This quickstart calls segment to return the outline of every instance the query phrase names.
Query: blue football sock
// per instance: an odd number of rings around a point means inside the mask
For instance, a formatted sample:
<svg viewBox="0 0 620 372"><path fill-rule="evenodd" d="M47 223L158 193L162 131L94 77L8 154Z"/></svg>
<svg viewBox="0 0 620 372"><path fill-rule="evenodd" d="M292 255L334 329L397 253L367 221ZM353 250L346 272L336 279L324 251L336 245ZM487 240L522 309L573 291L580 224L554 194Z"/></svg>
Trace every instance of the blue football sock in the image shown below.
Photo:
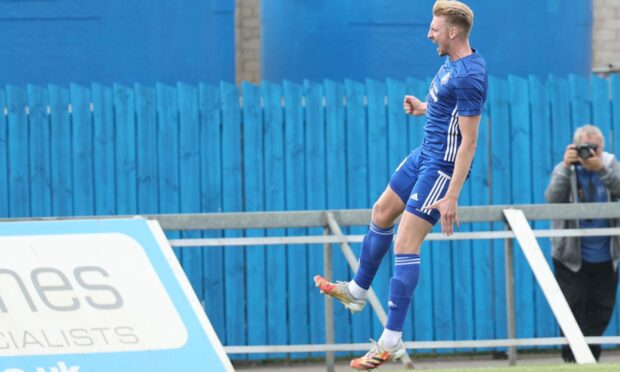
<svg viewBox="0 0 620 372"><path fill-rule="evenodd" d="M390 282L389 291L389 299L388 306L389 308L386 328L393 331L402 331L403 326L411 299L414 290L418 282L420 265L420 257L416 254L395 254L395 263L394 274Z"/></svg>
<svg viewBox="0 0 620 372"><path fill-rule="evenodd" d="M393 226L384 229L377 226L371 222L368 232L364 238L359 263L359 267L354 277L354 281L362 288L367 290L375 276L378 269L383 258L388 251L392 242L393 236Z"/></svg>

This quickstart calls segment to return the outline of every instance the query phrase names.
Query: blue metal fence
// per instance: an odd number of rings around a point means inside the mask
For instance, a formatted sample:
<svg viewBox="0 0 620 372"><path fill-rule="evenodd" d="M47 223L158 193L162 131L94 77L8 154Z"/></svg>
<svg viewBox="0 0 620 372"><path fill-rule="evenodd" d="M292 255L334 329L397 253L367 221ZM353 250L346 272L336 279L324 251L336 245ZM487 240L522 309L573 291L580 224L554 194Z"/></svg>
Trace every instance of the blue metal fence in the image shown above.
<svg viewBox="0 0 620 372"><path fill-rule="evenodd" d="M408 117L402 113L402 96L408 93L424 96L429 82L410 80L324 82L243 84L199 85L114 86L26 87L7 86L0 94L4 115L0 122L0 217L283 210L369 208L382 192L394 167L421 142L424 118ZM472 172L460 198L460 205L540 203L552 166L561 159L575 127L591 121L603 129L609 151L620 150L620 76L583 78L550 76L547 80L511 76L507 79L492 78L481 126L478 150ZM175 250L224 345L324 343L324 316L321 297L310 279L322 270L322 250L313 245L218 248ZM486 339L506 337L504 253L503 242L427 242L422 251L422 272L405 329L405 338L416 340ZM517 337L557 336L557 326L522 254L516 253ZM354 317L336 306L336 342L363 342L380 334L381 326L368 309ZM381 301L385 302L392 268L391 254L380 268L374 285ZM305 233L305 229L226 231L224 236L260 236ZM334 252L334 273L337 278L348 279L352 275L338 251ZM620 334L620 313L617 309L607 334ZM222 232L184 232L182 237L221 236ZM461 229L487 230L504 226L478 223ZM366 228L356 227L349 232L363 234ZM549 258L549 241L541 242ZM548 226L547 222L536 222L538 228Z"/></svg>

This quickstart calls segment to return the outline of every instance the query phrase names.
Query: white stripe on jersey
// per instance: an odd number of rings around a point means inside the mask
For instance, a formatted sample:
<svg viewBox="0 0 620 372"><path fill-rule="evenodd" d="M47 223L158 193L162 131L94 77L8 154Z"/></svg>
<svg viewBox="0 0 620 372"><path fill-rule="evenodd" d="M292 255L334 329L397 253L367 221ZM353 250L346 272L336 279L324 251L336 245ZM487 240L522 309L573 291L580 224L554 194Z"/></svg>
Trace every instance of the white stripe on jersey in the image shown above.
<svg viewBox="0 0 620 372"><path fill-rule="evenodd" d="M458 119L457 107L455 107L451 115L451 119L447 133L447 143L446 150L443 161L454 162L455 160L457 147Z"/></svg>
<svg viewBox="0 0 620 372"><path fill-rule="evenodd" d="M455 120L456 106L455 107L451 114L451 117L448 129L446 135L446 150L444 156L444 161L447 161L451 147L452 139L451 132L452 134L452 128L454 124Z"/></svg>
<svg viewBox="0 0 620 372"><path fill-rule="evenodd" d="M453 127L453 139L452 154L449 160L449 161L453 162L455 161L458 148L458 143L459 123L459 119L458 112L455 117L456 118L455 123Z"/></svg>

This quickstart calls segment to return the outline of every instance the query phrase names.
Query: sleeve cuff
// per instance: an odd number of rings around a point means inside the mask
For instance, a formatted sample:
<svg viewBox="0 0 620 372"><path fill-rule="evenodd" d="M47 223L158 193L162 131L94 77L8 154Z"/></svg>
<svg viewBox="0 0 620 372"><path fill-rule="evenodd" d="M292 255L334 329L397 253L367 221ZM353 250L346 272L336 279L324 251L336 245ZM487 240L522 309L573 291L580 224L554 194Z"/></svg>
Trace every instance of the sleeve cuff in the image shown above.
<svg viewBox="0 0 620 372"><path fill-rule="evenodd" d="M482 112L481 111L471 110L462 110L464 111L459 111L458 114L460 116L470 117L477 116L481 115Z"/></svg>

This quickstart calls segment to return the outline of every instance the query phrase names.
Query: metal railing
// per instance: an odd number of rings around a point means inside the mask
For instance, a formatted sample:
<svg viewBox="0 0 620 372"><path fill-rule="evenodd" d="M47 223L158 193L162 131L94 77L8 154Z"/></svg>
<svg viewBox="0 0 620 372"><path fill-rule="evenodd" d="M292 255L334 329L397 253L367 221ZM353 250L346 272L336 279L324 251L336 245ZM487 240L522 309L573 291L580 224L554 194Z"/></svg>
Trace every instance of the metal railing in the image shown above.
<svg viewBox="0 0 620 372"><path fill-rule="evenodd" d="M185 215L156 215L147 217L158 220L164 229L174 230L235 229L299 227L323 227L325 232L323 236L251 237L241 238L177 239L170 240L171 245L178 247L205 246L242 246L284 244L324 244L324 274L330 277L332 264L331 244L339 244L348 264L355 273L357 261L348 243L362 242L363 235L343 235L340 226L365 226L370 222L371 210L334 210L327 211L262 212ZM501 340L471 340L406 342L406 347L416 349L439 348L508 347L509 364L516 364L516 347L567 344L565 337L516 339L513 256L512 238L516 235L505 226L505 230L491 231L457 232L450 238L436 232L429 234L425 240L460 240L505 239L506 289L506 302L508 338ZM461 222L505 222L503 213L504 209L520 209L528 220L607 218L620 218L620 203L577 204L509 205L459 207L459 218ZM326 344L243 346L228 346L224 349L229 353L326 352L328 370L333 370L335 351L367 350L367 344L333 344L333 306L330 299L326 299ZM597 236L620 235L620 228L599 228L595 229L551 230L534 230L535 237L578 236ZM369 293L369 302L380 320L385 323L385 311L371 289ZM620 336L607 337L586 337L587 342L608 343L620 343Z"/></svg>

